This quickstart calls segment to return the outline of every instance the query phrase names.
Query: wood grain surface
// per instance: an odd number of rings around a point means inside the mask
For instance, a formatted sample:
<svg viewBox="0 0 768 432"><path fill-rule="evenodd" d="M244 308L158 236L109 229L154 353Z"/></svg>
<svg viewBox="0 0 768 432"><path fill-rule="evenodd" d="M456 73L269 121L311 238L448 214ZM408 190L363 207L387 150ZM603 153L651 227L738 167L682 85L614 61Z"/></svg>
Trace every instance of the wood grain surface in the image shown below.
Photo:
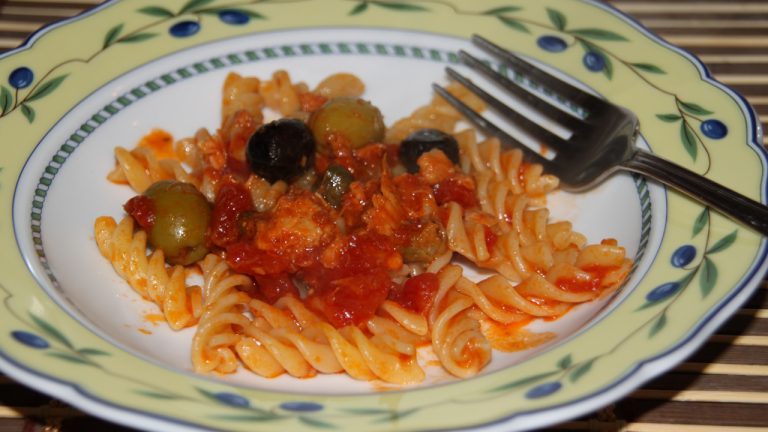
<svg viewBox="0 0 768 432"><path fill-rule="evenodd" d="M550 429L555 431L574 430L657 432L768 431L768 285L765 280L754 296L698 351L672 371L648 383L627 397L595 413ZM764 131L768 120L768 0L717 1L699 0L622 0L609 3L632 16L668 41L697 55L708 66L715 77L745 96L757 113ZM88 415L62 402L23 386L0 374L0 432L21 431L127 431L131 430ZM66 1L62 0L0 0L0 53L17 47L33 32L49 22L73 16L99 3L95 0Z"/></svg>

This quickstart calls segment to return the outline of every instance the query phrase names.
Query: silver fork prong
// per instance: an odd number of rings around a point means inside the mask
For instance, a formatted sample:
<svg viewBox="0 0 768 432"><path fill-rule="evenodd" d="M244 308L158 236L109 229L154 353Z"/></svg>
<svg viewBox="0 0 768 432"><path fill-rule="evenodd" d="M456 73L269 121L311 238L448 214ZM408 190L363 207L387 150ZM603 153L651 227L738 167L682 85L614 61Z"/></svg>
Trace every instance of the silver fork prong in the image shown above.
<svg viewBox="0 0 768 432"><path fill-rule="evenodd" d="M459 50L459 56L464 63L473 70L477 71L510 93L520 98L543 115L552 120L573 131L585 125L582 119L578 118L566 111L557 107L543 98L524 88L507 77L501 74L492 68L486 63L478 59L465 51Z"/></svg>
<svg viewBox="0 0 768 432"><path fill-rule="evenodd" d="M598 111L606 106L605 101L560 79L494 43L478 35L473 35L472 40L478 47L500 58L504 61L511 67L529 79L571 101L590 112Z"/></svg>
<svg viewBox="0 0 768 432"><path fill-rule="evenodd" d="M458 82L484 101L494 110L512 124L516 126L520 127L529 133L543 145L553 148L558 151L562 151L566 150L568 146L568 142L516 111L475 84L472 81L448 66L445 71L452 79Z"/></svg>
<svg viewBox="0 0 768 432"><path fill-rule="evenodd" d="M438 84L431 85L435 91L457 110L468 120L484 132L489 135L497 137L504 146L518 148L522 150L527 161L540 164L547 170L550 171L553 165L551 161L545 158L504 131L460 100Z"/></svg>

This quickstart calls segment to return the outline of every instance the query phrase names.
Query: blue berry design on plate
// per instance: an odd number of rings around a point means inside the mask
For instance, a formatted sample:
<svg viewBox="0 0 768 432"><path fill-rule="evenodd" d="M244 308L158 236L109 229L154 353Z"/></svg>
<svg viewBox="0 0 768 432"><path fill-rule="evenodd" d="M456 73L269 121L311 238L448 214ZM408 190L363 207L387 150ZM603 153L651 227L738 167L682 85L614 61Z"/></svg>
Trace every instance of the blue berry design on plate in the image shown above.
<svg viewBox="0 0 768 432"><path fill-rule="evenodd" d="M60 86L62 82L66 79L67 75L61 75L48 79L44 79L35 83L35 74L31 68L24 66L15 68L8 76L7 81L13 92L4 85L0 85L0 118L5 116L19 108L30 124L35 120L36 112L30 103L43 98L49 95Z"/></svg>
<svg viewBox="0 0 768 432"><path fill-rule="evenodd" d="M30 86L34 80L34 73L30 68L22 66L17 68L10 73L8 78L8 82L12 88L17 89L22 89L26 88Z"/></svg>
<svg viewBox="0 0 768 432"><path fill-rule="evenodd" d="M224 9L217 12L217 14L219 19L223 22L227 24L236 25L243 25L248 23L251 18L248 13L240 10L230 9Z"/></svg>
<svg viewBox="0 0 768 432"><path fill-rule="evenodd" d="M566 50L568 46L566 42L561 37L550 35L545 35L537 38L537 45L543 50L555 53L560 52Z"/></svg>
<svg viewBox="0 0 768 432"><path fill-rule="evenodd" d="M212 395L217 401L229 406L241 408L246 408L250 406L250 402L244 397L240 395L232 393L226 392L220 392Z"/></svg>
<svg viewBox="0 0 768 432"><path fill-rule="evenodd" d="M656 287L647 294L646 295L646 301L650 304L654 304L663 301L676 294L683 286L678 282L666 282Z"/></svg>
<svg viewBox="0 0 768 432"><path fill-rule="evenodd" d="M20 330L16 330L11 332L11 336L17 341L22 344L28 347L36 349L45 349L50 347L50 343L45 339L37 335L37 334L26 331Z"/></svg>
<svg viewBox="0 0 768 432"><path fill-rule="evenodd" d="M290 402L285 402L279 405L280 408L287 411L298 412L315 412L323 410L323 405L314 402L298 401L292 401Z"/></svg>
<svg viewBox="0 0 768 432"><path fill-rule="evenodd" d="M677 248L673 253L670 262L674 267L681 268L686 266L691 263L696 256L696 249L693 245L687 244Z"/></svg>
<svg viewBox="0 0 768 432"><path fill-rule="evenodd" d="M594 51L590 51L585 53L583 57L583 63L585 67L589 70L593 72L599 72L605 69L606 63L606 59L603 54Z"/></svg>
<svg viewBox="0 0 768 432"><path fill-rule="evenodd" d="M679 122L679 134L681 143L693 161L697 160L700 148L704 150L708 157L708 152L702 135L707 138L717 140L724 138L728 133L728 128L723 122L716 118L703 119L704 116L708 116L713 114L713 112L693 102L682 100L675 96L675 104L676 112L656 114L656 117L663 122L672 123ZM697 121L699 124L698 130L694 126ZM704 173L708 172L709 167Z"/></svg>
<svg viewBox="0 0 768 432"><path fill-rule="evenodd" d="M76 59L79 62L89 63L114 46L139 43L162 36L163 31L158 32L157 28L165 28L168 35L175 38L188 38L202 31L204 16L212 16L227 25L240 26L248 24L253 19L266 19L263 15L243 6L259 4L261 0L244 1L238 7L210 5L214 0L188 0L177 10L170 10L162 3L158 2L159 5L142 7L136 11L145 16L152 17L153 21L141 25L134 29L127 28L124 22L117 23L108 28L102 39L100 48L91 54L87 60ZM30 103L51 94L66 78L66 74L56 76L55 72L75 59L68 59L37 75L30 67L21 66L13 70L7 77L7 85L0 83L0 119L17 110L22 113L29 123L33 123L37 113ZM43 77L41 81L35 82L36 75ZM168 27L169 21L174 23ZM187 19L178 20L182 17Z"/></svg>
<svg viewBox="0 0 768 432"><path fill-rule="evenodd" d="M558 381L553 381L537 385L529 390L525 393L525 397L529 399L536 399L548 396L558 391L562 388L562 384Z"/></svg>
<svg viewBox="0 0 768 432"><path fill-rule="evenodd" d="M170 27L169 32L172 36L180 38L187 37L191 36L199 32L201 27L200 23L193 21L185 20L175 24Z"/></svg>
<svg viewBox="0 0 768 432"><path fill-rule="evenodd" d="M665 75L666 71L653 63L635 60L631 61L622 58L618 53L622 42L629 41L623 34L602 28L576 26L568 22L568 17L555 8L545 8L547 20L535 20L525 17L520 17L514 14L522 9L518 6L509 5L497 7L483 11L483 15L494 17L509 28L530 35L536 35L535 43L541 50L551 53L559 53L567 50L574 46L580 46L584 52L580 60L587 71L602 73L609 81L613 79L615 63L625 72L635 75L652 88L671 97L677 109L674 113L657 114L658 118L666 122L681 122L678 131L679 140L694 162L702 149L708 159L703 175L709 171L711 164L708 151L701 137L715 140L727 137L728 127L718 119L704 119L700 116L707 116L714 113L697 104L683 100L673 91L665 89L654 82L652 75ZM692 122L700 124L698 128L693 127Z"/></svg>
<svg viewBox="0 0 768 432"><path fill-rule="evenodd" d="M702 122L700 126L701 132L707 137L711 139L721 139L725 137L728 133L728 128L724 123L717 119L709 119Z"/></svg>
<svg viewBox="0 0 768 432"><path fill-rule="evenodd" d="M97 358L111 355L107 352L93 347L78 347L75 341L70 340L63 332L40 316L29 313L28 320L22 320L35 330L24 330L18 329L10 332L10 336L17 342L30 348L40 350L47 356L70 363L79 365L101 367Z"/></svg>
<svg viewBox="0 0 768 432"><path fill-rule="evenodd" d="M700 238L701 246L698 248L692 244L684 244L675 248L670 257L670 264L675 268L685 270L684 274L676 280L663 283L657 286L646 294L645 303L636 310L639 311L663 305L645 324L651 323L648 337L653 337L663 329L667 322L667 313L669 309L689 288L698 278L699 297L704 300L715 288L719 272L715 255L727 249L737 240L738 229L713 241L709 215L710 209L705 207L693 222L692 239Z"/></svg>

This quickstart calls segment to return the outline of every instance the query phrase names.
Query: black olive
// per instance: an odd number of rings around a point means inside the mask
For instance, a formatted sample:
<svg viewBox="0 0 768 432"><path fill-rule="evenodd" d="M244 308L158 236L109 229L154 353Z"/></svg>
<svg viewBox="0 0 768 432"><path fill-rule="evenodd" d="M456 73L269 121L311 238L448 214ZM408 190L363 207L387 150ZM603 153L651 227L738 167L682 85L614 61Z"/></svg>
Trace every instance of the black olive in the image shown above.
<svg viewBox="0 0 768 432"><path fill-rule="evenodd" d="M289 181L300 175L314 164L315 142L312 132L302 120L284 118L263 125L250 137L246 153L248 162L252 171L271 183L281 180Z"/></svg>
<svg viewBox="0 0 768 432"><path fill-rule="evenodd" d="M434 149L439 149L455 164L459 164L459 154L458 143L454 137L437 129L421 129L407 136L401 143L398 155L400 160L406 168L408 172L415 173L419 171L417 160L421 155Z"/></svg>

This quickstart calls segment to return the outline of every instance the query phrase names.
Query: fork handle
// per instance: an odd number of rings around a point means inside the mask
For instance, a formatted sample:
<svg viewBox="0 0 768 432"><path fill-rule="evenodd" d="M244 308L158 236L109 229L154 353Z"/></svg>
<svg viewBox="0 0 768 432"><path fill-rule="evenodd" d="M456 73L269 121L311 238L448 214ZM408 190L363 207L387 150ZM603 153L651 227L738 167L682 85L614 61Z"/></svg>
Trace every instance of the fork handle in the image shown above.
<svg viewBox="0 0 768 432"><path fill-rule="evenodd" d="M762 204L712 181L700 175L678 165L654 155L646 151L638 149L630 159L621 164L624 169L648 176L666 185L678 190L734 219L747 224L764 235L768 236L768 206Z"/></svg>

